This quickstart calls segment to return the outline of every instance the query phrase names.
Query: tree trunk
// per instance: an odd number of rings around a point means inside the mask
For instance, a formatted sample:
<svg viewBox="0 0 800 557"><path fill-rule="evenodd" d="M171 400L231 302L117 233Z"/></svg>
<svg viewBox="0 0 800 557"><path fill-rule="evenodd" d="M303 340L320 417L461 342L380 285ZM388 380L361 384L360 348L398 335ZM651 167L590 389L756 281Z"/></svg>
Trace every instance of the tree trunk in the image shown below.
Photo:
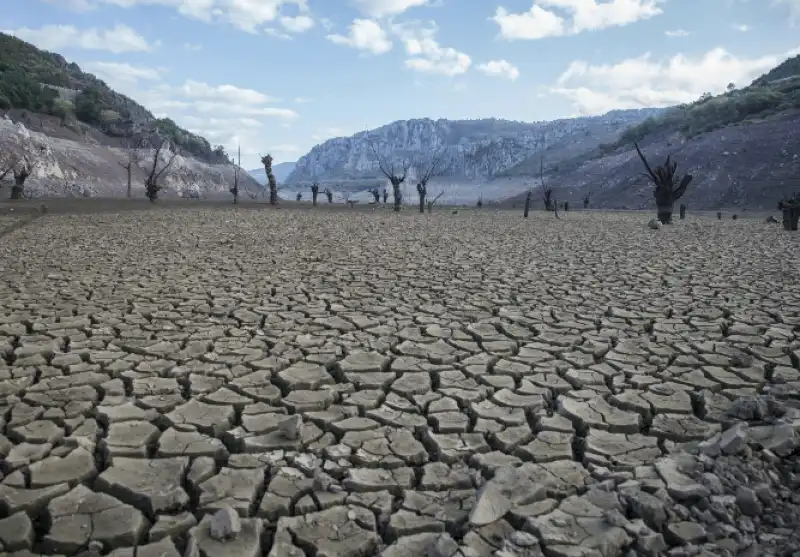
<svg viewBox="0 0 800 557"><path fill-rule="evenodd" d="M18 200L23 198L24 186L15 184L11 186L10 197L11 200Z"/></svg>
<svg viewBox="0 0 800 557"><path fill-rule="evenodd" d="M590 206L590 203L588 199L584 199L583 205L583 209L586 210L588 210Z"/></svg>
<svg viewBox="0 0 800 557"><path fill-rule="evenodd" d="M312 192L312 204L313 206L317 206L317 201L318 193L316 193Z"/></svg>
<svg viewBox="0 0 800 557"><path fill-rule="evenodd" d="M673 205L663 205L657 207L657 217L660 222L665 225L668 224L672 224Z"/></svg>
<svg viewBox="0 0 800 557"><path fill-rule="evenodd" d="M681 204L679 208L679 216L680 220L684 220L686 215L687 206L685 204Z"/></svg>
<svg viewBox="0 0 800 557"><path fill-rule="evenodd" d="M424 213L425 203L425 193L420 191L419 196L419 211L420 213Z"/></svg>
<svg viewBox="0 0 800 557"><path fill-rule="evenodd" d="M525 201L524 210L524 218L528 218L529 217L529 213L531 201L531 197L529 193L526 197Z"/></svg>
<svg viewBox="0 0 800 557"><path fill-rule="evenodd" d="M273 205L277 205L278 201L278 196L277 187L272 187L271 185L270 190L270 204Z"/></svg>
<svg viewBox="0 0 800 557"><path fill-rule="evenodd" d="M798 231L798 223L800 220L800 207L795 207L793 208L785 208L782 210L783 216L783 226L785 230L790 231Z"/></svg>
<svg viewBox="0 0 800 557"><path fill-rule="evenodd" d="M401 212L402 198L402 193L400 188L400 184L393 184L394 206L394 212Z"/></svg>
<svg viewBox="0 0 800 557"><path fill-rule="evenodd" d="M132 197L132 169L130 164L126 169L127 169L127 187L126 191L127 195L127 199Z"/></svg>

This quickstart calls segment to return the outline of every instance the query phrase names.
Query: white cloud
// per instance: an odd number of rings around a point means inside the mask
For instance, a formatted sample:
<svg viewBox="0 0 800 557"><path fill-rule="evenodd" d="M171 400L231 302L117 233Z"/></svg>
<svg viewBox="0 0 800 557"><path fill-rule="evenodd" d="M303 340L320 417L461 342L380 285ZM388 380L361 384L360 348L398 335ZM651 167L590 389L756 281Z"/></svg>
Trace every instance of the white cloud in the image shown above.
<svg viewBox="0 0 800 557"><path fill-rule="evenodd" d="M669 30L665 31L665 36L672 38L680 38L685 37L691 35L688 31L681 29L677 29L673 30Z"/></svg>
<svg viewBox="0 0 800 557"><path fill-rule="evenodd" d="M399 15L412 8L422 6L427 4L429 0L352 0L352 3L365 15L369 17L376 18Z"/></svg>
<svg viewBox="0 0 800 557"><path fill-rule="evenodd" d="M472 63L471 58L466 54L450 47L442 47L434 38L438 30L435 23L428 27L423 27L416 23L393 24L392 31L404 44L407 53L410 57L404 62L407 68L417 72L453 76L462 74L468 71Z"/></svg>
<svg viewBox="0 0 800 557"><path fill-rule="evenodd" d="M754 58L740 58L721 48L715 48L700 56L693 58L679 54L667 59L654 60L649 53L610 65L592 65L582 61L573 61L559 79L552 91L570 99L579 113L586 115L596 115L615 109L666 106L694 101L706 92L717 93L724 91L728 83L747 83L779 63L786 55L773 55Z"/></svg>
<svg viewBox="0 0 800 557"><path fill-rule="evenodd" d="M206 22L225 21L245 31L253 33L266 24L274 22L284 15L282 11L284 6L292 6L303 15L309 15L308 0L70 0L79 9L84 10L103 5L112 5L124 8L132 8L138 6L160 6L175 9L182 15ZM62 0L47 0L51 3L57 3L61 6Z"/></svg>
<svg viewBox="0 0 800 557"><path fill-rule="evenodd" d="M112 88L116 88L115 85L122 82L129 83L135 83L141 81L160 81L162 76L159 70L155 68L134 66L124 63L104 62L96 61L83 64L83 69L92 73L98 77L108 82Z"/></svg>
<svg viewBox="0 0 800 557"><path fill-rule="evenodd" d="M745 33L745 32L749 32L751 29L750 25L744 24L734 24L730 27L734 30Z"/></svg>
<svg viewBox="0 0 800 557"><path fill-rule="evenodd" d="M392 42L388 35L378 23L372 20L364 19L355 19L351 25L346 36L338 34L327 35L327 39L336 44L344 45L377 55L387 53L392 47Z"/></svg>
<svg viewBox="0 0 800 557"><path fill-rule="evenodd" d="M254 105L265 104L278 101L279 100L254 90L246 88L241 88L230 84L216 86L212 86L206 83L192 80L188 80L177 90L185 97L210 101L235 104Z"/></svg>
<svg viewBox="0 0 800 557"><path fill-rule="evenodd" d="M202 50L202 45L198 43L190 43L188 42L183 44L184 50L196 52Z"/></svg>
<svg viewBox="0 0 800 557"><path fill-rule="evenodd" d="M477 69L488 75L505 77L514 82L519 77L520 73L517 67L505 60L493 60L486 63L477 65Z"/></svg>
<svg viewBox="0 0 800 557"><path fill-rule="evenodd" d="M292 100L297 104L305 104L311 102L312 99L305 97L297 97Z"/></svg>
<svg viewBox="0 0 800 557"><path fill-rule="evenodd" d="M71 48L89 50L100 50L114 53L141 52L151 51L157 45L150 45L145 38L129 27L122 24L117 24L113 28L107 29L90 28L86 29L79 29L71 25L47 25L37 29L32 29L24 27L4 32L31 43L42 49L53 51L60 51Z"/></svg>
<svg viewBox="0 0 800 557"><path fill-rule="evenodd" d="M494 16L490 18L500 27L500 37L510 40L533 40L549 37L568 35L618 26L623 26L661 14L662 10L657 5L664 0L536 0L527 12L511 13L502 6L498 7Z"/></svg>
<svg viewBox="0 0 800 557"><path fill-rule="evenodd" d="M291 33L302 33L314 27L315 23L311 17L302 14L294 17L282 16L278 19L284 29Z"/></svg>

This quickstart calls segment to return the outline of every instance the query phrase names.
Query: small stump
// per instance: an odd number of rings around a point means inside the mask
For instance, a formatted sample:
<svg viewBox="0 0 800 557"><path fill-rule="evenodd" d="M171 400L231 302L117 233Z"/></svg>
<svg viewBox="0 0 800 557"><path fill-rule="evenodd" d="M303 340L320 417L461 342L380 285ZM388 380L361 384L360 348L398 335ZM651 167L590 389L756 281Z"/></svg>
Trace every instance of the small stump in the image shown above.
<svg viewBox="0 0 800 557"><path fill-rule="evenodd" d="M785 230L792 231L798 231L798 222L800 219L800 206L796 206L798 207L782 208L783 218L783 226Z"/></svg>

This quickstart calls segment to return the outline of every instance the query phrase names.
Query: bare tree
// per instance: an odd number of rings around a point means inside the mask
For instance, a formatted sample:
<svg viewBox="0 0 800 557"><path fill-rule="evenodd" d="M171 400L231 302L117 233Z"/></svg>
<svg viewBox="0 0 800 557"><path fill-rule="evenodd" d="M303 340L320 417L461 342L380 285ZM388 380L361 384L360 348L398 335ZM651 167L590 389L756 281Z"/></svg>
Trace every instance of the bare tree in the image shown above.
<svg viewBox="0 0 800 557"><path fill-rule="evenodd" d="M14 183L11 190L10 199L14 200L18 200L25 197L25 182L35 170L39 163L39 159L30 153L25 153L13 168Z"/></svg>
<svg viewBox="0 0 800 557"><path fill-rule="evenodd" d="M371 195L373 196L375 205L380 203L380 195L381 195L380 191L377 187L372 189L368 190Z"/></svg>
<svg viewBox="0 0 800 557"><path fill-rule="evenodd" d="M239 191L239 175L241 160L241 149L239 144L238 151L238 159L237 163L234 163L234 184L230 191L233 196L233 203L236 204L238 203Z"/></svg>
<svg viewBox="0 0 800 557"><path fill-rule="evenodd" d="M278 203L277 182L272 170L273 158L271 154L267 154L261 157L261 161L265 168L265 171L267 176L270 194L270 205L277 205Z"/></svg>
<svg viewBox="0 0 800 557"><path fill-rule="evenodd" d="M373 141L369 141L370 147L378 162L380 171L392 183L394 198L394 209L397 213L401 210L402 200L402 196L401 185L405 182L411 162L407 157L402 159L398 164L393 156L390 160L385 156L380 155Z"/></svg>
<svg viewBox="0 0 800 557"><path fill-rule="evenodd" d="M22 156L16 153L4 152L0 154L0 187L2 187L2 183L6 177L14 170Z"/></svg>
<svg viewBox="0 0 800 557"><path fill-rule="evenodd" d="M657 218L664 224L671 224L674 202L682 197L693 178L692 174L686 174L679 180L677 174L677 163L671 160L671 156L667 156L665 163L652 169L636 142L634 142L635 148L647 171L644 175L652 182L655 187L653 192L657 207Z"/></svg>
<svg viewBox="0 0 800 557"><path fill-rule="evenodd" d="M320 185L318 182L314 182L311 186L312 198L312 202L313 206L317 206L317 200L320 189Z"/></svg>
<svg viewBox="0 0 800 557"><path fill-rule="evenodd" d="M388 191L385 187L382 192L383 203L384 205L387 203L388 199Z"/></svg>
<svg viewBox="0 0 800 557"><path fill-rule="evenodd" d="M125 162L117 162L126 170L127 180L126 194L128 198L132 198L132 175L133 169L141 160L141 152L140 150L143 144L143 139L131 137L123 140L123 148L125 155Z"/></svg>
<svg viewBox="0 0 800 557"><path fill-rule="evenodd" d="M327 198L329 204L332 203L333 199L333 192L330 188L326 188L324 191L325 194Z"/></svg>
<svg viewBox="0 0 800 557"><path fill-rule="evenodd" d="M420 213L424 213L425 205L425 201L427 194L427 185L429 181L434 175L443 155L445 149L438 149L429 159L423 160L418 160L415 165L415 171L417 178L417 184L416 188L419 196L419 209Z"/></svg>
<svg viewBox="0 0 800 557"><path fill-rule="evenodd" d="M158 198L158 193L162 188L158 182L170 169L174 161L178 154L178 150L175 146L175 151L171 153L166 163L159 168L162 151L166 148L169 152L169 141L165 138L157 138L150 141L155 145L155 151L153 155L153 162L145 182L145 189L147 198L154 203Z"/></svg>

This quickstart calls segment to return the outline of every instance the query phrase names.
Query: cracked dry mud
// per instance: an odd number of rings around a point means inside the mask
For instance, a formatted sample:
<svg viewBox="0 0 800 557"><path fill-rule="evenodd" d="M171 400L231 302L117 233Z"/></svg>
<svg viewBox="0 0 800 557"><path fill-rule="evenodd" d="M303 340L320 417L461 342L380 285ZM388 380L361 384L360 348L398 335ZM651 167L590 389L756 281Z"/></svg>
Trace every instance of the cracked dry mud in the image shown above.
<svg viewBox="0 0 800 557"><path fill-rule="evenodd" d="M652 232L638 215L566 214L560 221L487 211L424 215L375 212L207 209L199 208L102 215L48 215L0 240L0 556L73 555L228 557L414 557L612 557L618 555L790 555L799 548L800 470L797 459L800 397L800 238L759 222L695 219ZM219 511L240 516L230 539L217 539L210 526Z"/></svg>

